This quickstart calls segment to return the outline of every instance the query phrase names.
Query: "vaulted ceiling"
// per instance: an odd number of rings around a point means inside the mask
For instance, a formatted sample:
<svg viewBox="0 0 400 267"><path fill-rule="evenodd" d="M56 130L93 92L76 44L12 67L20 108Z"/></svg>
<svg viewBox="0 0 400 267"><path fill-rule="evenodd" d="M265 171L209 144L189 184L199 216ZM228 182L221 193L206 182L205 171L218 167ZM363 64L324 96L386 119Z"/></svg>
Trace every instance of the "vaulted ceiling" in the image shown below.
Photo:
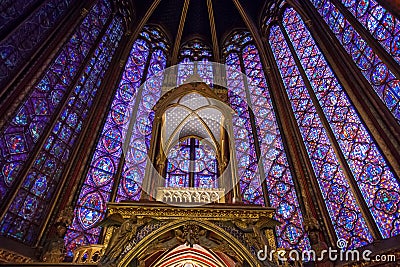
<svg viewBox="0 0 400 267"><path fill-rule="evenodd" d="M159 25L163 28L170 39L171 45L179 48L184 42L197 37L201 39L215 49L219 51L227 35L234 29L247 29L246 25L233 1L235 0L161 0L147 22L147 23ZM238 0L241 6L257 27L261 13L267 1L265 0ZM130 0L135 10L137 20L143 18L146 12L154 2L151 0Z"/></svg>

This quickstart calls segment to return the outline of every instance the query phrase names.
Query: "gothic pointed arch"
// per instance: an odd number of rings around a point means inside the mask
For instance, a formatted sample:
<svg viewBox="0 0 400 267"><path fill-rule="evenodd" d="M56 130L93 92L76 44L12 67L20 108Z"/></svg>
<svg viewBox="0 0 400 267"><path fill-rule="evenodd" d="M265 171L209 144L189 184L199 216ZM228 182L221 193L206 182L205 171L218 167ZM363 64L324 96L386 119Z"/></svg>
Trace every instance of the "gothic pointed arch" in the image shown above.
<svg viewBox="0 0 400 267"><path fill-rule="evenodd" d="M167 255L171 251L182 245L190 247L201 246L216 255L225 255L236 263L241 263L245 262L251 266L260 266L260 262L255 255L246 244L243 238L239 239L225 229L224 223L215 223L207 221L190 219L191 220L178 220L170 222L159 222L155 221L136 231L136 235L132 236L126 243L131 245L129 250L121 250L111 258L104 257L102 264L117 263L120 267L127 266L132 262L143 262L150 258L151 259L151 255ZM154 264L156 259L161 256L152 259L154 261L147 264ZM270 266L265 261L266 266Z"/></svg>
<svg viewBox="0 0 400 267"><path fill-rule="evenodd" d="M229 119L232 111L205 82L192 82L177 87L165 93L153 108L155 115L152 137L154 136L148 156L153 163L151 169L147 168L144 186L148 194L153 197L157 195L157 186L163 187L169 184L180 184L169 180L173 177L186 177L186 186L198 187L206 187L217 188L219 177L226 168L226 164L232 156L229 152L230 145L227 136L225 124ZM197 182L189 182L189 177L193 170L189 172L189 164L195 164L194 169L198 168L195 174ZM176 162L180 156L193 158ZM191 157L187 149L194 149ZM175 150L174 158L168 157ZM184 139L189 143L183 144Z"/></svg>

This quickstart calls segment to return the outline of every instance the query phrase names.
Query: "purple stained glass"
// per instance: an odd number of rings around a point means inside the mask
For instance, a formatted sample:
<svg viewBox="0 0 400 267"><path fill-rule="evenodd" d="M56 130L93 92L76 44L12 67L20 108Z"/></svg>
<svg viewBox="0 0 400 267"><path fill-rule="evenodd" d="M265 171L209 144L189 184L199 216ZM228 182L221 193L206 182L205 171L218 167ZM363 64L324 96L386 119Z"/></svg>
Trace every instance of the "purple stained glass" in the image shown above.
<svg viewBox="0 0 400 267"><path fill-rule="evenodd" d="M208 61L209 60L205 58L201 60L203 61L199 61L197 64L198 71L199 75L207 85L212 86L213 82L213 67L212 63Z"/></svg>
<svg viewBox="0 0 400 267"><path fill-rule="evenodd" d="M211 61L212 59L212 53L210 47L200 40L195 39L184 44L180 50L179 54L180 62L178 66L177 81L178 86L182 84L192 75L196 66L197 72L204 82L210 86L212 86L213 82L213 69ZM198 63L194 63L195 60Z"/></svg>
<svg viewBox="0 0 400 267"><path fill-rule="evenodd" d="M323 197L334 228L338 237L347 241L347 248L356 248L370 243L373 239L371 234L362 215L361 210L352 191L329 139L325 129L308 92L303 79L286 42L282 32L278 26L274 26L270 28L269 41L289 99L305 145L307 150Z"/></svg>
<svg viewBox="0 0 400 267"><path fill-rule="evenodd" d="M258 51L254 44L251 43L243 48L243 64L246 76L247 76L251 107L254 113L255 123L257 126L261 155L270 203L271 206L277 209L275 218L283 224L275 228L279 247L300 249L301 251L311 249L307 235L304 230L303 217L294 186L293 180L284 148L273 107L260 59Z"/></svg>
<svg viewBox="0 0 400 267"><path fill-rule="evenodd" d="M143 74L146 68L150 67L146 65L151 53L151 46L154 30L146 26L133 45L124 70L122 77L111 104L111 108L108 114L99 139L92 157L89 169L86 175L84 184L81 190L75 211L75 215L73 222L66 235L65 239L68 255L72 256L72 251L78 246L86 244L96 244L100 234L101 228L92 228L95 222L104 218L105 212L105 208L103 204L111 200L111 191L114 185L114 180L123 151L124 140L126 139L129 126L129 121L136 102L139 88L143 81ZM126 173L128 183L132 180L139 181L139 173L132 170ZM91 195L93 199L97 199L99 205L87 205L87 195ZM149 71L153 73L163 67L154 63ZM127 186L126 181L120 186ZM127 190L133 190L130 186ZM161 59L165 60L164 55ZM72 117L71 122L75 121Z"/></svg>
<svg viewBox="0 0 400 267"><path fill-rule="evenodd" d="M385 104L399 123L400 123L400 81L390 70L361 36L337 8L332 3L330 0L312 0L312 2L321 16L332 30L338 40L360 70L363 75L369 82L376 93ZM393 37L394 39L395 46L398 47L399 42L397 37ZM396 35L398 36L398 29Z"/></svg>
<svg viewBox="0 0 400 267"><path fill-rule="evenodd" d="M189 187L190 157L190 145L187 138L184 142L180 142L169 150L167 157L166 182L165 186L168 187L175 187L173 188L182 187Z"/></svg>
<svg viewBox="0 0 400 267"><path fill-rule="evenodd" d="M246 99L246 94L244 84L244 79L240 67L240 58L238 54L233 53L228 55L225 61L227 68L226 72L227 76L228 100L231 107L236 112L232 118L233 129L235 137L236 150L237 170L238 178L242 196L244 202L250 204L255 204L264 205L263 192L262 193L261 179L258 167L258 162L255 149L254 138L252 131L248 106Z"/></svg>
<svg viewBox="0 0 400 267"><path fill-rule="evenodd" d="M38 156L34 160L34 164L28 171L27 177L18 193L19 197L13 200L11 207L7 213L7 218L18 217L22 217L19 224L23 224L32 229L29 237L22 233L19 238L28 244L32 244L33 238L38 235L41 228L40 224L48 213L49 205L52 200L60 180L63 171L74 147L76 141L87 118L88 111L91 107L104 75L121 38L123 31L121 18L116 18L112 22L85 68L78 82L75 86L72 93L67 101L67 105L56 122L45 144L39 152ZM9 225L3 220L1 226L2 232L7 234L15 238L11 233L15 232L21 226L13 225ZM36 205L28 210L14 208L16 203L29 200ZM76 117L75 123L71 123L67 118ZM27 216L27 214L35 214L35 217ZM42 209L36 214L38 206ZM103 167L107 163L102 163Z"/></svg>
<svg viewBox="0 0 400 267"><path fill-rule="evenodd" d="M149 52L148 44L143 39L138 39L133 45L132 49L115 96L113 100L111 109L108 115L95 151L79 199L85 197L88 192L96 192L101 191L107 193L105 202L110 200L109 194L113 184L113 180L122 152L121 146L123 137L126 133L127 123L132 106L135 101L136 93L137 89L140 85L141 79ZM88 219L80 216L84 214L89 214L89 219L93 219L93 214L98 218L104 216L105 210L101 209L88 211L84 211L85 207L80 200L75 210L75 215L73 223L67 232L66 239L67 253L71 254L73 250L77 245L90 244L88 240L95 240L90 243L96 243L100 229L90 234L85 233L83 226L87 226ZM105 164L112 167L104 168ZM78 210L81 211L78 216Z"/></svg>
<svg viewBox="0 0 400 267"><path fill-rule="evenodd" d="M216 154L213 148L206 143L194 138L190 138L179 142L169 150L167 157L166 182L165 187L189 187L190 183L190 173L193 173L193 186L197 188L218 188L218 184L217 177L218 179Z"/></svg>
<svg viewBox="0 0 400 267"><path fill-rule="evenodd" d="M196 64L197 72L204 82L210 86L212 86L213 80L213 68L212 63L207 60L209 59L204 59L201 61L193 62L188 58L184 58L182 62L178 64L177 84L178 86L184 83L193 73L195 68L195 64Z"/></svg>
<svg viewBox="0 0 400 267"><path fill-rule="evenodd" d="M1 2L0 11L0 33L2 33L12 24L16 24L18 20L32 12L35 7L41 1L37 0L30 1L20 0L5 0Z"/></svg>
<svg viewBox="0 0 400 267"><path fill-rule="evenodd" d="M202 61L202 59L206 59L211 60L212 58L212 51L210 47L205 43L202 40L196 39L189 41L182 45L182 46L179 53L179 59L180 63L185 57L189 58L193 61Z"/></svg>
<svg viewBox="0 0 400 267"><path fill-rule="evenodd" d="M178 67L177 80L177 84L178 86L183 84L191 75L193 75L194 68L194 64L189 58L185 58L179 63Z"/></svg>
<svg viewBox="0 0 400 267"><path fill-rule="evenodd" d="M216 153L212 147L203 142L204 143L200 143L198 148L195 148L195 164L194 168L195 172L194 177L194 186L200 188L218 188L218 163L216 159Z"/></svg>
<svg viewBox="0 0 400 267"><path fill-rule="evenodd" d="M164 76L162 71L166 65L166 51L158 49L152 52L145 84L143 84L141 94L134 110L136 110L136 115L134 119L129 142L129 146L125 152L125 161L121 179L117 194L116 201L129 200L139 200L141 193L141 185L147 162L147 154L150 147L150 143L154 116L154 112L152 109L159 99L161 95L161 88Z"/></svg>
<svg viewBox="0 0 400 267"><path fill-rule="evenodd" d="M360 1L348 0L341 0L340 2L346 7L361 24L366 29L370 32L370 33L382 46L399 64L400 62L400 20L394 15L393 15L380 5L374 0L364 0Z"/></svg>
<svg viewBox="0 0 400 267"><path fill-rule="evenodd" d="M31 10L35 6L37 1L19 1L6 1L6 3L1 2L1 6L5 8L0 11L0 33L12 27L20 15L28 16L24 22L19 25L4 39L0 43L0 85L5 85L11 78L15 76L27 60L29 60L46 39L55 27L66 14L75 1L73 0L49 0L42 4L35 10ZM32 11L31 15L27 12Z"/></svg>
<svg viewBox="0 0 400 267"><path fill-rule="evenodd" d="M89 50L94 44L106 20L111 13L109 3L104 1L99 1L89 12L83 21L75 30L43 75L33 87L28 95L18 108L10 121L4 125L0 132L0 148L2 156L0 159L0 199L4 199L8 194L10 187L14 184L15 180L26 160L30 156L36 145L44 129L49 125L51 117L59 108L72 82L75 78ZM63 148L59 145L54 145L54 153L60 152Z"/></svg>
<svg viewBox="0 0 400 267"><path fill-rule="evenodd" d="M396 235L398 230L395 224L400 217L400 200L395 198L400 196L400 187L393 173L369 133L347 95L340 84L301 18L291 7L284 12L283 24L293 45L318 100L324 112L353 175L383 237L387 238Z"/></svg>

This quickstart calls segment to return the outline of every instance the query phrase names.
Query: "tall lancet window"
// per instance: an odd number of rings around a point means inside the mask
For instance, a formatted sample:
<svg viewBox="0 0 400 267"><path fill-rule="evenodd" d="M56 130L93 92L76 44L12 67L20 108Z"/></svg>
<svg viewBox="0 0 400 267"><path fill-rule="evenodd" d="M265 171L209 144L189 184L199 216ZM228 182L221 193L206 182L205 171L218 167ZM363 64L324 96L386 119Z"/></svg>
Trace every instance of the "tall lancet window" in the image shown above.
<svg viewBox="0 0 400 267"><path fill-rule="evenodd" d="M384 239L399 234L399 207L400 187L396 176L366 127L343 87L328 63L299 14L292 8L286 8L282 15L282 21L269 27L269 44L276 61L295 118L297 122L323 197L334 228L338 237L347 240L347 248L353 248L365 245L373 241L372 231L367 225L374 224L379 228L379 233Z"/></svg>
<svg viewBox="0 0 400 267"><path fill-rule="evenodd" d="M50 205L61 183L60 178L74 148L83 126L84 126L105 72L109 65L123 32L122 19L117 17L110 21L111 9L110 3L106 1L98 1L89 12L81 24L77 26L71 37L64 45L43 75L33 87L12 118L1 130L0 148L2 156L0 160L1 166L1 177L0 181L1 199L8 202L5 215L1 222L1 233L31 245L37 240L46 217L49 213ZM17 191L14 196L9 195L9 189L13 186L17 186ZM30 163L27 158L34 158ZM103 30L104 36L99 35Z"/></svg>
<svg viewBox="0 0 400 267"><path fill-rule="evenodd" d="M140 195L140 187L145 168L144 160L149 142L152 122L151 117L152 109L160 94L162 78L162 71L166 63L166 39L157 28L146 26L135 41L129 55L119 84L117 88L97 143L93 152L89 168L87 172L75 207L73 223L68 230L65 238L68 254L72 256L72 251L79 245L97 243L101 229L92 227L105 216L107 202L116 200L116 196L111 194L113 187L118 186L118 195L117 200L126 199L132 196L138 199ZM127 151L123 150L124 140L130 141ZM141 86L146 79L153 77L148 83ZM116 184L117 177L120 177L120 182Z"/></svg>
<svg viewBox="0 0 400 267"><path fill-rule="evenodd" d="M227 67L227 82L229 101L236 113L233 117L233 125L235 133L236 153L241 190L245 203L264 204L261 183L265 181L267 189L269 203L264 203L277 209L275 218L283 224L276 228L278 247L295 248L302 250L309 249L309 242L303 226L303 218L295 188L276 118L266 80L257 49L249 32L239 32L231 36L226 42L224 48L225 60ZM256 154L256 145L261 153ZM249 124L253 123L254 127Z"/></svg>
<svg viewBox="0 0 400 267"><path fill-rule="evenodd" d="M149 28L149 36L155 39L150 43L151 47L146 69L146 81L138 91L138 95L135 105L132 110L131 125L127 128L128 134L125 142L128 143L127 151L125 151L125 159L120 176L120 181L115 201L129 200L139 200L141 193L141 188L142 180L144 176L147 162L146 160L150 146L151 137L154 114L153 108L160 98L164 75L163 71L166 67L168 48L167 40L161 31Z"/></svg>
<svg viewBox="0 0 400 267"><path fill-rule="evenodd" d="M178 59L179 63L178 68L177 86L183 84L194 72L195 67L196 69L198 74L203 80L206 83L210 86L212 86L213 80L213 69L211 61L212 61L212 51L210 47L201 40L195 39L185 43L181 48ZM193 61L198 61L196 67Z"/></svg>
<svg viewBox="0 0 400 267"><path fill-rule="evenodd" d="M29 1L20 0L14 1L10 0L1 2L0 13L0 35L6 38L0 40L0 86L5 86L8 81L20 70L23 65L40 47L58 25L62 19L77 1L73 0L55 0L37 1L39 0Z"/></svg>
<svg viewBox="0 0 400 267"><path fill-rule="evenodd" d="M379 97L388 108L396 119L400 125L400 80L399 75L400 65L400 23L399 19L392 15L374 0L366 1L353 1L311 0L312 3L325 21L347 53ZM351 24L350 21L355 19L359 20L358 24ZM377 49L380 45L383 49ZM363 31L364 27L368 32ZM350 10L350 14L346 13Z"/></svg>

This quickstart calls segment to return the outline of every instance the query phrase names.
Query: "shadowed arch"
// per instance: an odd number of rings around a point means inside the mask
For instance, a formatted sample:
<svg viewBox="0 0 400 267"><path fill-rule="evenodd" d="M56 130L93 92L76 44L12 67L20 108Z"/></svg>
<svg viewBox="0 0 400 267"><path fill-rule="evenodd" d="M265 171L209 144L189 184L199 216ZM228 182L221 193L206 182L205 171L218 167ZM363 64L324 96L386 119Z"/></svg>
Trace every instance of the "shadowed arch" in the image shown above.
<svg viewBox="0 0 400 267"><path fill-rule="evenodd" d="M140 241L128 252L122 258L117 266L120 267L128 267L131 262L135 260L139 255L143 255L147 249L151 247L153 242L159 237L168 232L188 224L196 225L214 233L223 240L227 242L232 249L236 252L239 260L248 262L252 266L261 266L260 262L252 255L250 251L234 237L232 235L221 228L210 222L205 221L185 220L179 220L167 224L154 231L145 237Z"/></svg>

